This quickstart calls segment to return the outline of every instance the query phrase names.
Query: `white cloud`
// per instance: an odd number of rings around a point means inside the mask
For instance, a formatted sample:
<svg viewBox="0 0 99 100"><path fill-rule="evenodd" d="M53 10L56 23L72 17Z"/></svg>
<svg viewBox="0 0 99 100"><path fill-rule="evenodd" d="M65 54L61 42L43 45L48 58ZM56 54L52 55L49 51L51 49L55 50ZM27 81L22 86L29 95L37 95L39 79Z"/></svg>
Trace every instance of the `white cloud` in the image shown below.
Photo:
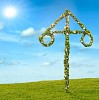
<svg viewBox="0 0 99 100"><path fill-rule="evenodd" d="M9 60L7 61L6 62L5 58L1 58L3 59L0 59L0 64L1 64L14 65L21 64L21 61L14 60L10 61Z"/></svg>
<svg viewBox="0 0 99 100"><path fill-rule="evenodd" d="M1 23L0 21L0 29L1 31L4 27L4 23Z"/></svg>
<svg viewBox="0 0 99 100"><path fill-rule="evenodd" d="M41 65L44 66L51 66L57 63L59 60L55 60L57 61L47 62L45 62Z"/></svg>
<svg viewBox="0 0 99 100"><path fill-rule="evenodd" d="M19 36L5 33L0 33L0 41L12 42L22 44L20 45L27 46L32 46L33 42L30 41L32 40L22 39L24 40L20 39L20 37Z"/></svg>
<svg viewBox="0 0 99 100"><path fill-rule="evenodd" d="M16 65L21 63L21 62L16 60L12 60L10 64L8 65Z"/></svg>
<svg viewBox="0 0 99 100"><path fill-rule="evenodd" d="M5 62L5 58L3 58L0 60L0 64L4 64Z"/></svg>
<svg viewBox="0 0 99 100"><path fill-rule="evenodd" d="M50 64L50 62L45 62L41 65L45 66L49 66Z"/></svg>
<svg viewBox="0 0 99 100"><path fill-rule="evenodd" d="M4 41L15 42L19 42L18 37L14 35L4 33L0 33L0 41Z"/></svg>
<svg viewBox="0 0 99 100"><path fill-rule="evenodd" d="M36 30L32 27L30 27L26 29L22 31L23 32L17 31L21 33L21 36L26 37L30 37L38 33L43 34L46 30L48 28L44 28L44 27L39 30L35 31ZM56 29L54 28L50 31L56 31ZM54 35L56 35L55 33Z"/></svg>
<svg viewBox="0 0 99 100"><path fill-rule="evenodd" d="M32 36L37 33L35 32L34 28L30 27L26 29L21 32L21 36L25 37Z"/></svg>

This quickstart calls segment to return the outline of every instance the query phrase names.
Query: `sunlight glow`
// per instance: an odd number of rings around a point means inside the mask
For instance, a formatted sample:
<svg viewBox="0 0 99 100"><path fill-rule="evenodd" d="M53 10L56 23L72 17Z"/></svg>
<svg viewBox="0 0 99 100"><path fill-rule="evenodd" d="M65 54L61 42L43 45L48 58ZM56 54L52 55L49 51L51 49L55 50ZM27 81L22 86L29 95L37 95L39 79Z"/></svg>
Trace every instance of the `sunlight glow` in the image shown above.
<svg viewBox="0 0 99 100"><path fill-rule="evenodd" d="M12 18L16 16L17 11L16 8L12 7L8 7L6 8L5 8L3 13L5 14L3 15L9 18Z"/></svg>

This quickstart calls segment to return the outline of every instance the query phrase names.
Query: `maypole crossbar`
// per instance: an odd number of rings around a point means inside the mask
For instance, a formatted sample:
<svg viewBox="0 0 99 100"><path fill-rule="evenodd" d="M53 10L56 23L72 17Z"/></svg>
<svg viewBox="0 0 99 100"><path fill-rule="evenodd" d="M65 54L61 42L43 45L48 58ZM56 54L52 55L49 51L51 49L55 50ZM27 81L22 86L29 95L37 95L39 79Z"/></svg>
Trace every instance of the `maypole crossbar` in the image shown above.
<svg viewBox="0 0 99 100"><path fill-rule="evenodd" d="M69 89L69 56L70 50L69 35L72 34L82 34L82 36L80 42L86 47L87 47L91 46L93 42L93 38L90 32L87 28L85 28L84 24L81 23L70 11L66 9L66 11L57 19L56 20L53 24L52 23L50 27L46 29L46 31L42 34L41 35L39 38L39 40L43 46L47 47L52 45L53 44L55 39L53 34L64 34L65 36L65 46L64 53L65 51L64 58L64 77L66 82L65 83L66 88L65 86L66 91L70 90ZM71 31L69 27L69 18L70 16L75 20L82 29L81 31L79 30L77 30ZM64 19L62 18L66 18L66 25L64 26L64 30L60 31L51 31L51 29L55 27L61 19ZM44 43L44 40L43 39L46 35L51 37L52 39L48 44ZM88 35L91 39L89 44L84 43L84 39L85 35Z"/></svg>

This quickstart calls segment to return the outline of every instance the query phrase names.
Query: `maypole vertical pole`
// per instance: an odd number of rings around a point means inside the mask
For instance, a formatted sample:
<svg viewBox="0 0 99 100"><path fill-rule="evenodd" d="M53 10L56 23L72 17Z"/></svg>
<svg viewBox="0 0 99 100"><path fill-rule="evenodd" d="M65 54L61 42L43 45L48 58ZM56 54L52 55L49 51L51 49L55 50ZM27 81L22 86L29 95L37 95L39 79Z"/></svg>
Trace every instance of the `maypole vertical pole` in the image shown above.
<svg viewBox="0 0 99 100"><path fill-rule="evenodd" d="M66 10L66 24L64 28L65 40L65 46L64 53L65 51L64 58L64 73L65 83L65 88L67 93L69 90L69 54L70 50L69 37L69 19L68 10Z"/></svg>

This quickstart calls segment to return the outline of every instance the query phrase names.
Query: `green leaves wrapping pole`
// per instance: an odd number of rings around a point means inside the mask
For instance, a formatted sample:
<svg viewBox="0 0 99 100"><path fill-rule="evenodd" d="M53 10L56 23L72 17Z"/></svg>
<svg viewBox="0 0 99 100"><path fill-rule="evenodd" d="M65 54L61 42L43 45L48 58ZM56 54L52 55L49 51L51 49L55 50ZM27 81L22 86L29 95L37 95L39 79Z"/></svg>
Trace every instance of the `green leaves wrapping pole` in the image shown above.
<svg viewBox="0 0 99 100"><path fill-rule="evenodd" d="M52 25L48 28L47 29L39 38L39 40L43 46L47 47L52 45L53 44L55 39L53 34L60 34L60 33L65 35L65 46L64 53L65 51L64 60L64 77L66 82L65 86L66 84L66 88L65 88L67 92L69 89L69 55L70 51L69 36L71 34L82 34L82 36L80 42L86 47L87 47L91 46L93 42L93 38L89 30L85 28L84 24L81 23L70 11L66 9L66 11L57 19L56 20L53 24L50 24ZM77 22L82 29L82 31L78 30L71 31L69 27L69 18L70 16ZM64 28L64 30L60 31L51 31L52 28L56 26L61 19L64 19L62 18L66 18L66 24ZM48 44L45 44L43 39L46 35L50 36L52 39ZM88 35L91 39L89 44L85 44L84 41L85 34L86 35Z"/></svg>

